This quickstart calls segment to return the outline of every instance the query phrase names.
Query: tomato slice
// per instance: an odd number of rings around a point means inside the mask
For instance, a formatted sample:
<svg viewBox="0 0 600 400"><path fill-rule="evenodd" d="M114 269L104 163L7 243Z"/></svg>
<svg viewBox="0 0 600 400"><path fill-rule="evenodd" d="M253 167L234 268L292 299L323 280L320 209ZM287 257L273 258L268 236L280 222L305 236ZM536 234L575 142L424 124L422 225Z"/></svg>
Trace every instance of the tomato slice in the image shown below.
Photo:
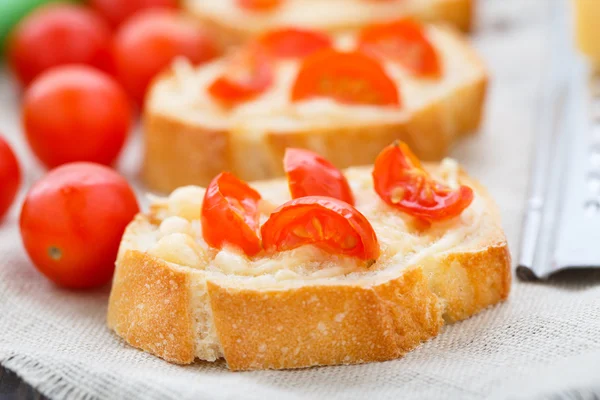
<svg viewBox="0 0 600 400"><path fill-rule="evenodd" d="M213 97L226 105L232 106L238 103L249 100L257 96L266 90L272 84L274 75L272 59L263 51L254 46L252 46L236 54L232 60L227 71L219 77L209 86L208 91Z"/></svg>
<svg viewBox="0 0 600 400"><path fill-rule="evenodd" d="M293 199L308 196L326 196L338 199L354 205L354 197L347 180L340 170L327 160L314 152L308 150L293 148L287 148L284 157L284 168L287 176L290 192Z"/></svg>
<svg viewBox="0 0 600 400"><path fill-rule="evenodd" d="M470 187L462 185L457 189L453 189L433 179L422 167L420 162L404 142L396 142L383 150L376 159L373 172L374 187L380 198L388 204L416 218L430 222L448 219L460 215L472 202L474 195Z"/></svg>
<svg viewBox="0 0 600 400"><path fill-rule="evenodd" d="M262 227L261 231L265 250L269 252L291 250L303 245L312 244L330 253L351 256L366 260L377 260L380 251L377 237L369 221L355 208L349 204L337 199L321 196L309 196L292 200L284 204L274 211Z"/></svg>
<svg viewBox="0 0 600 400"><path fill-rule="evenodd" d="M247 184L230 173L224 172L214 178L206 189L201 212L202 231L204 239L210 246L221 249L225 244L230 244L241 248L246 255L253 256L262 249L258 232L259 219L258 204L262 196Z"/></svg>
<svg viewBox="0 0 600 400"><path fill-rule="evenodd" d="M327 34L306 29L296 28L282 28L263 34L258 40L258 44L273 56L279 58L292 58L305 57L319 50L332 47L332 41Z"/></svg>
<svg viewBox="0 0 600 400"><path fill-rule="evenodd" d="M275 8L281 4L283 0L237 0L237 5L242 8L252 11L269 11Z"/></svg>
<svg viewBox="0 0 600 400"><path fill-rule="evenodd" d="M395 59L413 74L420 77L438 78L441 74L441 63L435 48L426 36L421 24L411 19L403 19L390 23L373 25L365 28L359 36L359 49Z"/></svg>
<svg viewBox="0 0 600 400"><path fill-rule="evenodd" d="M400 99L396 85L386 72L378 60L360 52L342 52L331 49L326 49L313 54L304 59L292 88L291 97L292 101L300 101L317 97L330 97L341 103L350 104L381 105L389 105L400 106Z"/></svg>

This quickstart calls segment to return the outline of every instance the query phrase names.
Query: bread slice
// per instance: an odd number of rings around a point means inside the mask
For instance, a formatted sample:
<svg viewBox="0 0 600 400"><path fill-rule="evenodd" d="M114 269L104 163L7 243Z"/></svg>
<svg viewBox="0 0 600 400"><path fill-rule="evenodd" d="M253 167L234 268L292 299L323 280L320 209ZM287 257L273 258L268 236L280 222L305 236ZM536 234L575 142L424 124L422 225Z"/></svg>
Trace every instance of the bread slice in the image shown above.
<svg viewBox="0 0 600 400"><path fill-rule="evenodd" d="M421 159L433 161L443 159L454 141L477 128L481 120L487 83L487 72L479 58L463 37L451 29L427 26L426 34L437 50L443 66L443 76L439 79L425 79L412 76L396 62L383 60L388 75L397 83L403 103L402 108L394 107L343 105L330 99L317 99L291 103L288 95L298 69L298 61L281 61L278 66L276 80L271 90L257 98L232 109L220 107L206 92L206 88L223 70L226 60L222 59L194 68L180 60L151 87L144 113L145 154L143 176L150 189L166 192L187 184L206 185L220 171L230 171L246 181L267 179L282 175L281 160L286 147L308 148L321 154L340 168L371 164L381 149L396 139L406 142ZM337 37L336 47L346 49L355 47L356 38L350 34Z"/></svg>
<svg viewBox="0 0 600 400"><path fill-rule="evenodd" d="M291 25L326 31L333 33L360 28L371 23L387 21L408 16L429 22L441 22L449 24L463 31L471 31L475 4L475 0L393 0L389 1L365 0L284 0L281 6L269 12L253 12L245 10L237 5L237 0L183 0L183 8L206 26L212 29L218 39L225 45L239 44L251 37L274 28Z"/></svg>
<svg viewBox="0 0 600 400"><path fill-rule="evenodd" d="M397 358L439 333L444 324L459 321L507 298L511 280L509 252L496 207L483 187L460 171L454 161L446 160L442 164L425 166L434 176L454 187L460 183L470 185L475 193L474 201L459 217L424 227L384 203L373 190L370 167L357 167L344 171L356 196L356 206L371 222L381 244L381 257L370 268L355 259L327 254L313 246L308 245L270 257L262 255L250 259L227 248L220 251L208 248L202 238L199 218L204 189L194 186L179 188L166 198L155 198L149 212L137 216L127 229L120 247L108 311L108 325L128 343L171 362L186 364L198 359L212 361L224 358L231 370L299 368L320 365L363 363ZM251 184L265 199L261 205L263 222L274 207L289 199L287 183L282 179Z"/></svg>

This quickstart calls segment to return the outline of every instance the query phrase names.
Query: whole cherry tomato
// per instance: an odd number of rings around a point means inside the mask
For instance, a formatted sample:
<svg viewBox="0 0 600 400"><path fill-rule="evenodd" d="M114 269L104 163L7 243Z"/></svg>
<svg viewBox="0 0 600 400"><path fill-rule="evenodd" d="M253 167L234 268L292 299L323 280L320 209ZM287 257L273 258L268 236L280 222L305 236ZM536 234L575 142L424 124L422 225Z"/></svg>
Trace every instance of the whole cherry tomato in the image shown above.
<svg viewBox="0 0 600 400"><path fill-rule="evenodd" d="M354 196L346 178L339 169L327 160L318 154L308 150L292 148L287 148L284 157L284 169L286 173L289 187L292 198L298 198L308 196L323 196L332 197L346 202L352 205L354 204Z"/></svg>
<svg viewBox="0 0 600 400"><path fill-rule="evenodd" d="M8 143L0 136L0 221L2 219L10 207L14 200L21 182L21 176L19 164L15 155Z"/></svg>
<svg viewBox="0 0 600 400"><path fill-rule="evenodd" d="M380 250L376 234L368 220L356 208L345 202L334 198L318 196L309 196L292 200L284 204L274 211L261 229L264 250L270 252L290 250L308 244L312 244L330 253L356 257L365 260L376 260L379 256Z"/></svg>
<svg viewBox="0 0 600 400"><path fill-rule="evenodd" d="M295 28L281 28L265 33L258 38L257 43L260 46L271 55L278 58L290 58L305 57L317 51L332 47L332 40L327 34L307 29Z"/></svg>
<svg viewBox="0 0 600 400"><path fill-rule="evenodd" d="M102 70L110 72L113 68L111 53L111 35L109 26L97 15L92 11L80 6L71 4L52 4L38 8L22 20L16 27L9 37L7 55L9 63L21 83L26 85L41 73L53 67L73 63L89 65Z"/></svg>
<svg viewBox="0 0 600 400"><path fill-rule="evenodd" d="M25 94L23 104L23 122L27 138L32 149L37 156L46 166L51 167L74 161L88 161L110 165L115 160L122 148L129 131L132 119L132 108L125 92L113 78L101 72L85 66L64 66L46 72L33 82Z"/></svg>
<svg viewBox="0 0 600 400"><path fill-rule="evenodd" d="M213 179L206 190L201 211L201 217L203 236L207 244L219 249L228 244L238 247L247 255L252 256L256 254L261 250L261 245L258 230L259 219L258 204L261 198L260 194L243 181L228 172L223 172Z"/></svg>
<svg viewBox="0 0 600 400"><path fill-rule="evenodd" d="M259 95L269 88L273 81L274 76L273 67L273 59L264 51L257 47L244 48L234 54L227 67L224 73L213 81L208 88L209 94L218 101L227 106L233 106L238 103L249 100Z"/></svg>
<svg viewBox="0 0 600 400"><path fill-rule="evenodd" d="M117 76L131 96L141 105L150 82L156 75L172 63L176 57L185 57L195 64L200 64L214 58L218 53L216 45L209 37L204 30L193 21L173 11L156 9L138 13L121 26L115 37L114 47L114 54Z"/></svg>
<svg viewBox="0 0 600 400"><path fill-rule="evenodd" d="M280 5L284 0L236 0L237 5L242 8L246 9L250 11L256 11L260 12L272 10Z"/></svg>
<svg viewBox="0 0 600 400"><path fill-rule="evenodd" d="M178 0L88 0L89 5L102 16L114 27L118 26L137 12L151 8L167 8L176 9L178 6Z"/></svg>
<svg viewBox="0 0 600 400"><path fill-rule="evenodd" d="M21 211L20 220L21 237L26 250L36 268L56 284L70 288L81 289L100 286L109 282L113 274L115 261L120 241L125 228L139 210L136 198L127 181L110 168L90 163L74 163L55 168L33 186L27 195Z"/></svg>
<svg viewBox="0 0 600 400"><path fill-rule="evenodd" d="M430 222L448 219L460 215L472 202L474 195L470 187L462 185L455 190L444 184L433 179L422 167L420 162L404 142L396 142L383 150L376 159L373 172L374 188L384 202L410 215L422 220Z"/></svg>
<svg viewBox="0 0 600 400"><path fill-rule="evenodd" d="M369 26L359 34L359 48L364 51L382 55L396 60L413 74L420 77L439 77L441 73L441 63L434 47L427 37L421 24L411 19L404 19L394 22Z"/></svg>
<svg viewBox="0 0 600 400"><path fill-rule="evenodd" d="M352 104L377 105L388 106L386 105L400 106L400 100L396 84L388 75L378 60L360 52L342 52L331 49L326 49L313 54L304 59L292 88L291 97L292 101L300 101L317 97L330 97L341 103Z"/></svg>

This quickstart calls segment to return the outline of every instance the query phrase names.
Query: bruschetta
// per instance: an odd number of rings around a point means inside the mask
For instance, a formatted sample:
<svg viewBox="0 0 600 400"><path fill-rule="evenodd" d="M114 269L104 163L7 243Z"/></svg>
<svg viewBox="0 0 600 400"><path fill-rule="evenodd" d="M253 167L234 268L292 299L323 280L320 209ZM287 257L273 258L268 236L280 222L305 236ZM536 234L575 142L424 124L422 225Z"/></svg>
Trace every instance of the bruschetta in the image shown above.
<svg viewBox="0 0 600 400"><path fill-rule="evenodd" d="M148 212L138 215L125 232L119 252L108 310L108 325L129 344L174 363L187 364L197 359L211 361L224 358L231 370L276 369L372 362L397 358L441 332L441 327L467 318L507 298L511 284L510 256L496 206L484 188L462 171L454 160L446 159L440 163L422 165L405 144L396 142L383 150L373 166L355 167L342 171L316 153L302 149L287 149L283 164L287 178L249 183L226 171L213 179L207 188L188 186L177 189L166 198L155 198Z"/></svg>
<svg viewBox="0 0 600 400"><path fill-rule="evenodd" d="M477 130L483 111L487 80L487 70L475 52L460 34L450 29L424 25L408 18L388 23L372 25L354 33L334 36L322 32L295 28L284 28L266 33L224 57L196 68L181 60L154 82L147 98L144 113L145 156L143 176L150 189L166 192L187 184L207 185L220 171L230 171L245 180L261 180L281 176L283 172L280 161L287 147L306 148L319 153L340 168L371 164L382 148L395 139L403 140L424 160L441 160L459 137Z"/></svg>

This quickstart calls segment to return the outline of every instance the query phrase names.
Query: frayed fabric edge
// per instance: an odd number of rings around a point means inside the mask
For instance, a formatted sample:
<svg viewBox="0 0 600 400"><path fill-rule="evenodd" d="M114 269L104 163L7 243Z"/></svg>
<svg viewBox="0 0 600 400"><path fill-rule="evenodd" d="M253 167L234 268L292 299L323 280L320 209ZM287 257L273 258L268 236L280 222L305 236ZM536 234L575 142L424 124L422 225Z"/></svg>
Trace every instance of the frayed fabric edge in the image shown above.
<svg viewBox="0 0 600 400"><path fill-rule="evenodd" d="M12 371L16 374L28 384L45 396L54 399L77 400L94 400L99 398L79 388L69 384L63 377L54 370L27 356L14 354L8 354L6 355L0 355L0 363L3 367Z"/></svg>

